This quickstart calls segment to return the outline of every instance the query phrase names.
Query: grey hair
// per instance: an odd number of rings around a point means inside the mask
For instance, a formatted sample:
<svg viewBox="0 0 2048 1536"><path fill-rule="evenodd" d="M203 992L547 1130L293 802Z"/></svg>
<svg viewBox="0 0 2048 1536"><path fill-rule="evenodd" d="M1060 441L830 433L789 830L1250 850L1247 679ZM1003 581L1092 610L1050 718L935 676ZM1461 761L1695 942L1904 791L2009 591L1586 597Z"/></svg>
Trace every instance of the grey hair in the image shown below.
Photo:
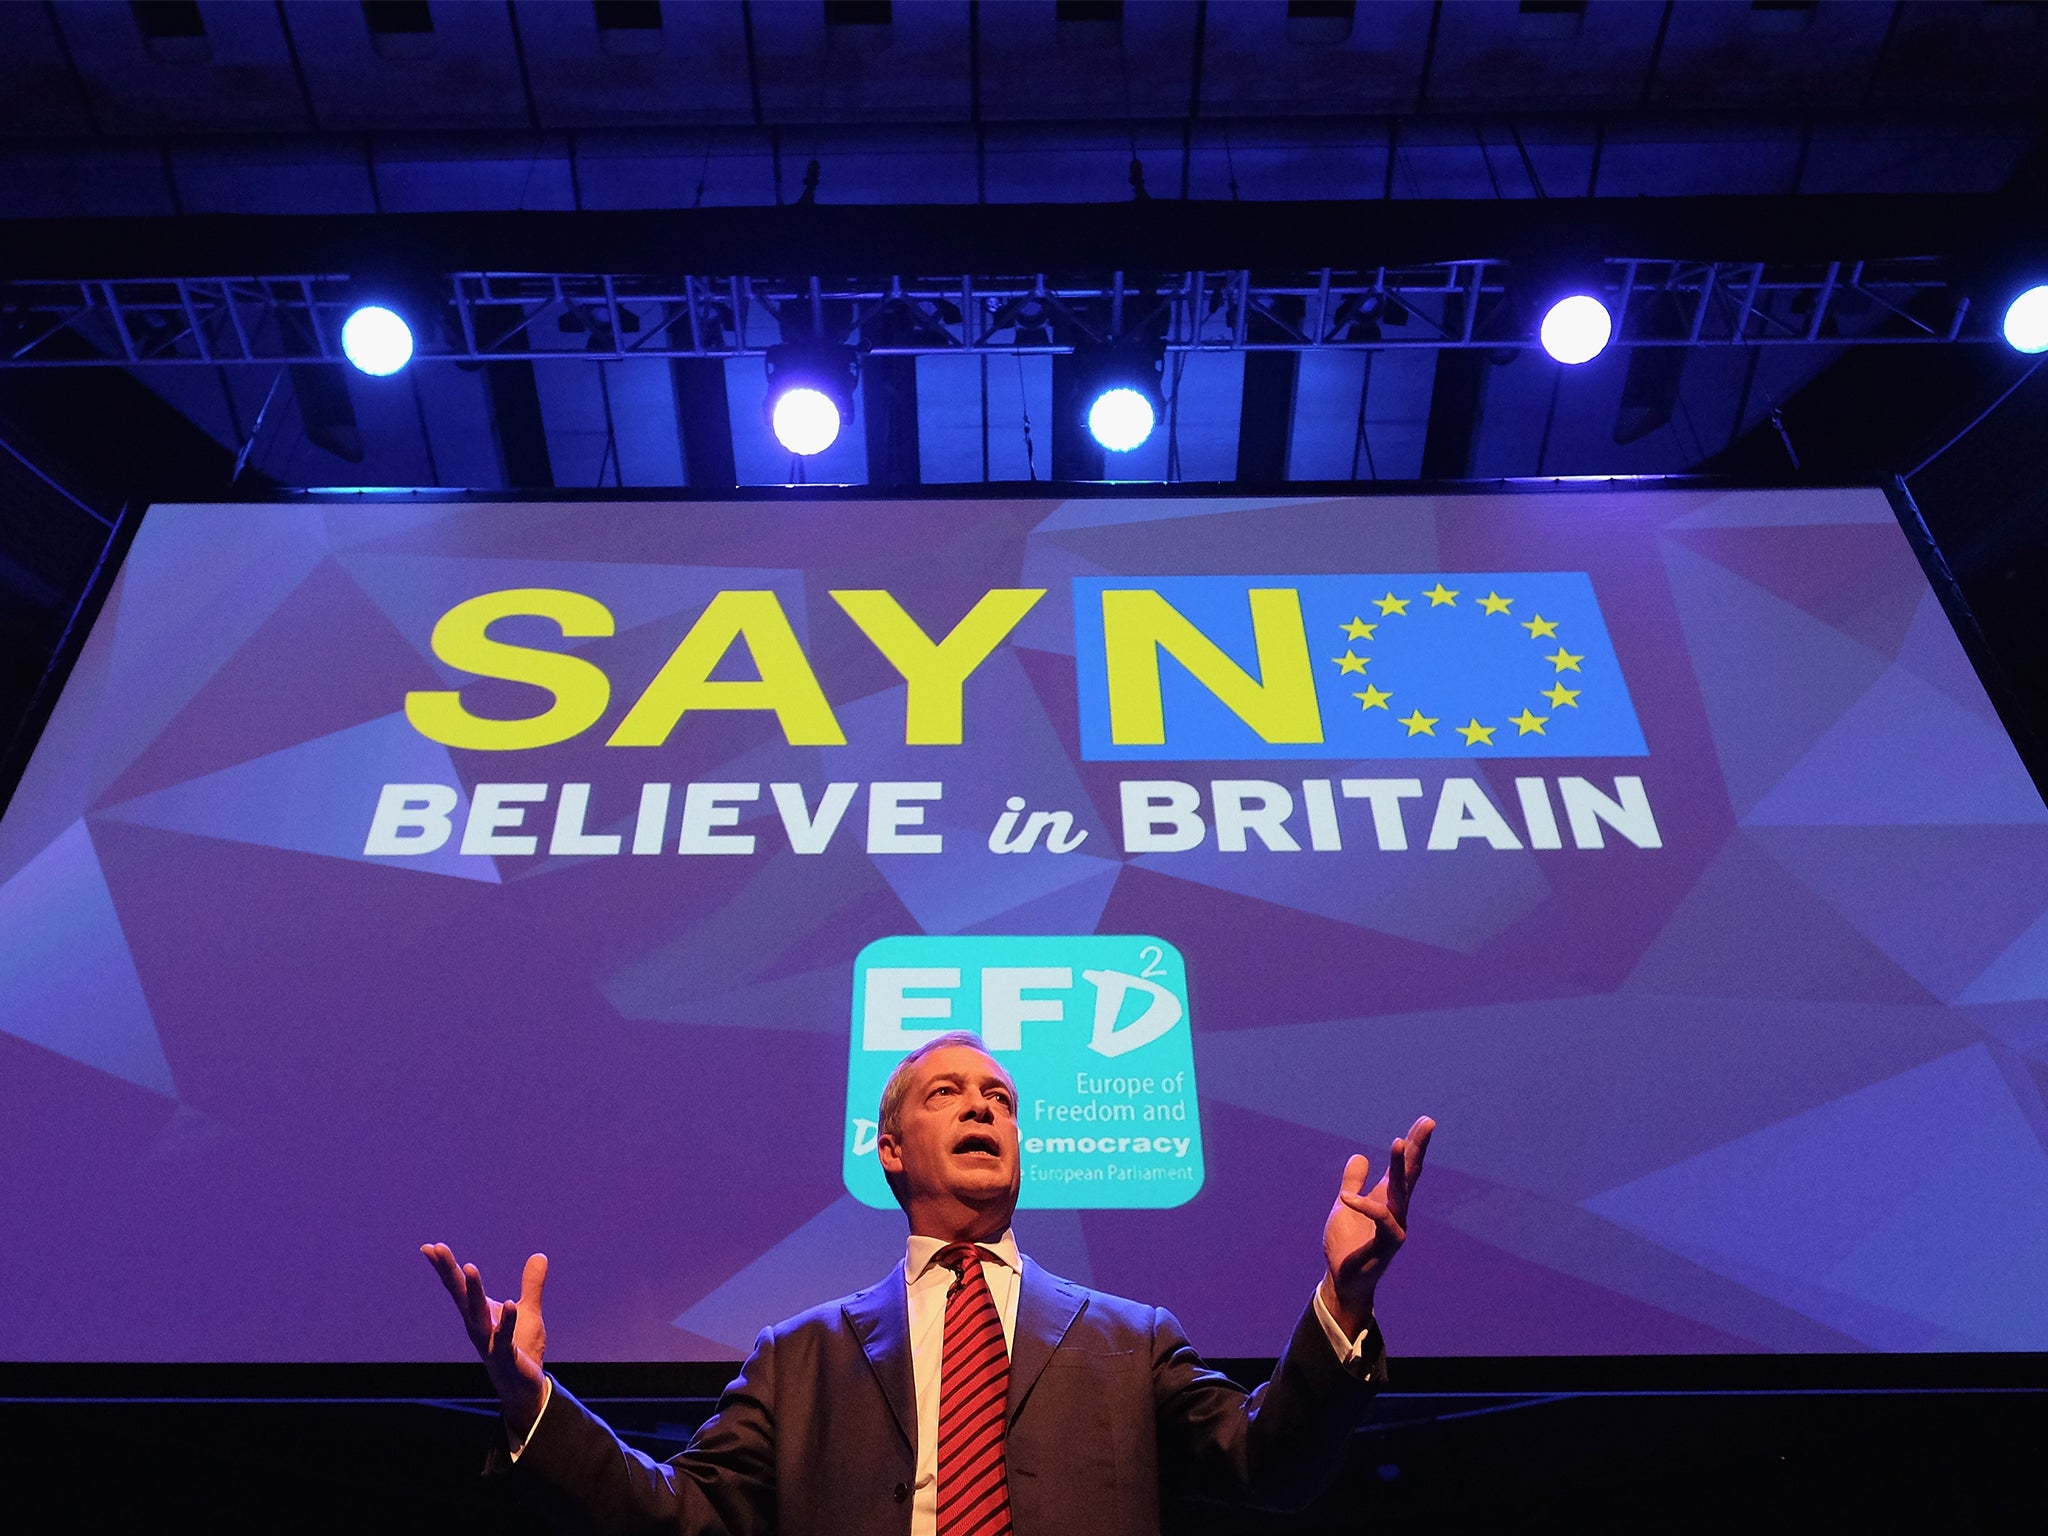
<svg viewBox="0 0 2048 1536"><path fill-rule="evenodd" d="M949 1047L962 1046L976 1050L994 1061L993 1055L984 1039L974 1031L956 1030L942 1033L920 1044L907 1053L892 1071L883 1089L878 1112L878 1135L899 1136L902 1109L910 1091L917 1064L935 1051ZM897 1178L885 1171L884 1177L900 1205L905 1200ZM996 1068L1010 1084L1014 1097L1014 1081L998 1061Z"/></svg>

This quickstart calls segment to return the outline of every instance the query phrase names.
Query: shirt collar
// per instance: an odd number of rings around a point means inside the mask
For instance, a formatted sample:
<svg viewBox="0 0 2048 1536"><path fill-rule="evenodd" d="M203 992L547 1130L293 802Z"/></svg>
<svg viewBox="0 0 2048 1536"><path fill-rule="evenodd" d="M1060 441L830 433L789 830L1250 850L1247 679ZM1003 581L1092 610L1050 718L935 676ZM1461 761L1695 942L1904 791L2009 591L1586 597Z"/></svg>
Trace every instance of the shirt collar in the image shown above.
<svg viewBox="0 0 2048 1536"><path fill-rule="evenodd" d="M914 1284L931 1268L938 1253L951 1244L948 1240L912 1234L908 1240L905 1274L909 1283ZM976 1244L986 1260L991 1259L1016 1272L1021 1272L1021 1259L1012 1229L1007 1229L997 1241Z"/></svg>

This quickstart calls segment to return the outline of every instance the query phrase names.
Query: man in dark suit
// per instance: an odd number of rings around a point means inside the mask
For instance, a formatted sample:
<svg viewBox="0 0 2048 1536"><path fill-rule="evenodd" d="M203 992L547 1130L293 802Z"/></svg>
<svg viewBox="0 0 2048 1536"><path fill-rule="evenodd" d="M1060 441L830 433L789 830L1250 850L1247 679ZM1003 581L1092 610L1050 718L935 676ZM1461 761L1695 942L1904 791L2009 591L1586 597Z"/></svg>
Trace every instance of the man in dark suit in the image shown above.
<svg viewBox="0 0 2048 1536"><path fill-rule="evenodd" d="M882 1098L877 1156L911 1223L907 1261L876 1286L764 1330L742 1370L684 1453L662 1464L631 1450L543 1371L545 1255L528 1259L519 1300L490 1301L477 1271L439 1243L423 1248L455 1301L501 1399L514 1475L564 1524L610 1532L783 1533L787 1536L1054 1536L1058 1533L1157 1533L1162 1491L1277 1505L1302 1504L1325 1485L1386 1371L1372 1306L1375 1286L1403 1240L1408 1203L1434 1125L1425 1117L1393 1145L1388 1173L1367 1194L1368 1159L1351 1157L1324 1229L1325 1272L1266 1385L1249 1394L1200 1362L1171 1314L1057 1279L1019 1255L1008 1227L1020 1190L1015 1086L975 1035L953 1033L923 1044L896 1068Z"/></svg>

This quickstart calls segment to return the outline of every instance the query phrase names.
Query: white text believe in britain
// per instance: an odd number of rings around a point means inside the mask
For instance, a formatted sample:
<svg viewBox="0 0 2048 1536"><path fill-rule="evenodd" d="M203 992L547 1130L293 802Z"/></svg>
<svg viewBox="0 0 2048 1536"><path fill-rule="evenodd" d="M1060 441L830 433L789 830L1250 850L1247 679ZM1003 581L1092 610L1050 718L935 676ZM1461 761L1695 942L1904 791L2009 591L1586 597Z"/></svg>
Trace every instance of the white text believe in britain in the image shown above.
<svg viewBox="0 0 2048 1536"><path fill-rule="evenodd" d="M1619 775L1608 793L1582 776L1516 777L1513 800L1497 803L1476 778L1451 776L1426 786L1421 778L1309 778L1290 786L1264 779L1216 779L1205 786L1171 779L1125 780L1119 786L1123 852L1168 855L1207 847L1223 853L1451 850L1474 844L1497 850L1603 849L1610 833L1638 849L1661 849L1663 839L1640 776ZM380 788L363 852L372 857L418 857L438 852L456 838L459 854L474 856L750 855L784 847L799 855L822 855L839 837L862 785L841 780L813 793L797 782L644 783L633 802L593 808L590 783L478 783L465 794L454 784L389 782ZM939 781L868 782L859 836L868 854L932 855L945 851L946 835L927 826L927 813L946 792ZM776 814L760 831L735 830L765 793ZM1058 856L1081 839L1042 846L1044 856Z"/></svg>

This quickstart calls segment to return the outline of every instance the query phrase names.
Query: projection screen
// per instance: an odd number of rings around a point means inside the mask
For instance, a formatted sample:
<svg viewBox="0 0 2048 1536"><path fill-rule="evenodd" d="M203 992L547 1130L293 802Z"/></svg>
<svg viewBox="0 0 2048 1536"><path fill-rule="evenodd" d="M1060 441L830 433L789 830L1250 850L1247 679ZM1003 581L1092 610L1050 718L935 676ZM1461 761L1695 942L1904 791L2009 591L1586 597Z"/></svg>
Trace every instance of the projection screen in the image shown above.
<svg viewBox="0 0 2048 1536"><path fill-rule="evenodd" d="M562 1360L735 1360L766 1322L886 1274L904 1237L874 1157L876 1097L890 1062L936 1029L979 1028L1017 1078L1025 1162L1019 1243L1050 1270L1171 1308L1211 1354L1276 1352L1320 1272L1319 1229L1349 1152L1375 1156L1420 1112L1440 1122L1409 1245L1379 1304L1396 1355L2048 1350L2048 815L1881 493L1596 488L1363 498L1126 494L693 502L340 498L156 508L147 515L0 829L0 1359L139 1361L455 1361L468 1347L417 1246L444 1239L503 1287L531 1249L551 1254L550 1347Z"/></svg>

